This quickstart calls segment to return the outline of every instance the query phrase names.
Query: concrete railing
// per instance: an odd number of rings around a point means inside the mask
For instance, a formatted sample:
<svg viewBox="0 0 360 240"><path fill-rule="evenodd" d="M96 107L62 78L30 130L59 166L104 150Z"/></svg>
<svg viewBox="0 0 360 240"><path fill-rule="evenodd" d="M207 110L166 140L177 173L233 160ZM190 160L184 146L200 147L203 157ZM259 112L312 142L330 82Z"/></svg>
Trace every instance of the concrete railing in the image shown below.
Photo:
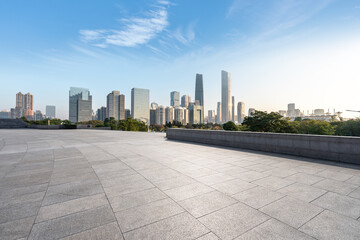
<svg viewBox="0 0 360 240"><path fill-rule="evenodd" d="M200 130L182 129L170 128L172 129L167 129L166 136L169 139L186 141L232 147L269 152L300 156L335 161L360 164L360 137L329 136L315 135L293 134L266 133L246 132L237 131L237 132L228 131L206 130Z"/></svg>

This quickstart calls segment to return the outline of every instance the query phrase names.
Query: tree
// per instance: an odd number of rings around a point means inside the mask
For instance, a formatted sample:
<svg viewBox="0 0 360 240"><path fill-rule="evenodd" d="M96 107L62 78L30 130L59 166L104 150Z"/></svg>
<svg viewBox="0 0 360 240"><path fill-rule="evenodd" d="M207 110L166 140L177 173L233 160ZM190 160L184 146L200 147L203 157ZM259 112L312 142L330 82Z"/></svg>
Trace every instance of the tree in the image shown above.
<svg viewBox="0 0 360 240"><path fill-rule="evenodd" d="M231 121L229 121L224 124L223 125L223 129L227 131L237 131L238 129L235 123Z"/></svg>
<svg viewBox="0 0 360 240"><path fill-rule="evenodd" d="M337 125L337 127L335 133L336 135L349 136L359 136L360 138L360 119L354 119L350 120L342 122L337 122L334 124L332 125Z"/></svg>
<svg viewBox="0 0 360 240"><path fill-rule="evenodd" d="M299 133L306 134L328 135L334 135L335 132L335 128L328 122L321 120L313 120L305 119L300 122L299 129Z"/></svg>

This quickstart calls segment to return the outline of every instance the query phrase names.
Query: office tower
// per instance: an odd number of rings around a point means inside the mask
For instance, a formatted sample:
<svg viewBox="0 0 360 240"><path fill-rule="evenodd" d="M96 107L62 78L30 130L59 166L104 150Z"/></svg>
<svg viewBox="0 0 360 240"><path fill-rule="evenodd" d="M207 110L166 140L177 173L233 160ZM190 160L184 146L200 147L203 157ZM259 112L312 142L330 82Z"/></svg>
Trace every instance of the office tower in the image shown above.
<svg viewBox="0 0 360 240"><path fill-rule="evenodd" d="M150 111L150 125L152 125L156 124L156 109L152 109L148 110Z"/></svg>
<svg viewBox="0 0 360 240"><path fill-rule="evenodd" d="M165 113L165 119L166 123L172 123L174 120L174 108L172 106L168 106L167 108L166 106Z"/></svg>
<svg viewBox="0 0 360 240"><path fill-rule="evenodd" d="M287 111L285 110L279 110L278 112L281 116L286 117L287 113Z"/></svg>
<svg viewBox="0 0 360 240"><path fill-rule="evenodd" d="M174 113L174 120L177 122L179 122L184 125L185 124L184 117L184 108L180 107L176 107L178 108L175 108Z"/></svg>
<svg viewBox="0 0 360 240"><path fill-rule="evenodd" d="M232 121L235 122L235 98L236 97L232 96Z"/></svg>
<svg viewBox="0 0 360 240"><path fill-rule="evenodd" d="M208 123L214 123L216 119L215 118L215 110L208 110Z"/></svg>
<svg viewBox="0 0 360 240"><path fill-rule="evenodd" d="M127 120L130 116L131 118L131 113L130 109L125 109L125 120Z"/></svg>
<svg viewBox="0 0 360 240"><path fill-rule="evenodd" d="M107 95L107 108L106 106L107 111L106 118L110 118L112 117L116 120L124 120L125 118L125 96L121 94L120 95L120 91L113 91Z"/></svg>
<svg viewBox="0 0 360 240"><path fill-rule="evenodd" d="M186 108L188 107L190 102L191 102L191 97L188 95L183 95L181 98L181 107L185 107Z"/></svg>
<svg viewBox="0 0 360 240"><path fill-rule="evenodd" d="M253 108L249 108L248 113L249 118L250 117L255 113L255 109Z"/></svg>
<svg viewBox="0 0 360 240"><path fill-rule="evenodd" d="M69 93L69 120L74 123L82 121L88 121L92 119L92 97L90 94L89 89L73 87L71 87Z"/></svg>
<svg viewBox="0 0 360 240"><path fill-rule="evenodd" d="M156 102L152 102L150 106L151 109L154 109L158 108L158 104Z"/></svg>
<svg viewBox="0 0 360 240"><path fill-rule="evenodd" d="M185 108L184 109L184 123L182 124L187 125L189 122L189 109Z"/></svg>
<svg viewBox="0 0 360 240"><path fill-rule="evenodd" d="M290 117L294 117L295 115L295 103L291 103L289 104L288 105L287 116Z"/></svg>
<svg viewBox="0 0 360 240"><path fill-rule="evenodd" d="M25 116L28 120L33 119L34 115L34 97L31 93L23 94L20 92L16 94L16 102L15 113L15 117L18 118Z"/></svg>
<svg viewBox="0 0 360 240"><path fill-rule="evenodd" d="M44 118L44 117L41 111L40 110L36 110L34 115L34 119L37 121L45 119Z"/></svg>
<svg viewBox="0 0 360 240"><path fill-rule="evenodd" d="M46 105L46 117L50 119L55 119L56 117L56 107L51 105Z"/></svg>
<svg viewBox="0 0 360 240"><path fill-rule="evenodd" d="M237 110L238 122L240 124L242 123L245 117L245 103L243 102L238 102Z"/></svg>
<svg viewBox="0 0 360 240"><path fill-rule="evenodd" d="M15 108L11 108L10 111L10 119L15 119L16 117L16 113Z"/></svg>
<svg viewBox="0 0 360 240"><path fill-rule="evenodd" d="M157 108L158 114L157 112L157 116L159 116L159 122L158 120L157 124L162 125L164 125L166 123L165 119L166 121L165 116L165 107L163 106L161 106Z"/></svg>
<svg viewBox="0 0 360 240"><path fill-rule="evenodd" d="M231 120L232 119L231 108L231 98L232 88L231 77L230 73L226 72L227 71L223 71L221 72L222 84L222 93L221 91L222 98L221 105L222 103L221 110L221 122L224 123L225 123Z"/></svg>
<svg viewBox="0 0 360 240"><path fill-rule="evenodd" d="M145 122L148 126L150 123L150 114L149 110L150 104L150 90L146 89L137 88L133 88L131 91L131 114L132 118L141 121Z"/></svg>
<svg viewBox="0 0 360 240"><path fill-rule="evenodd" d="M97 109L96 115L96 119L102 121L104 121L106 117L107 113L107 111L106 107L102 106L101 108Z"/></svg>
<svg viewBox="0 0 360 240"><path fill-rule="evenodd" d="M16 94L16 108L19 108L24 109L25 105L24 104L24 95L20 92Z"/></svg>
<svg viewBox="0 0 360 240"><path fill-rule="evenodd" d="M202 74L196 74L196 78L195 91L195 102L198 101L199 101L199 105L204 106L204 101L203 84L203 78Z"/></svg>
<svg viewBox="0 0 360 240"><path fill-rule="evenodd" d="M203 120L204 112L203 114L204 108L204 107L200 105L193 104L188 106L190 107L188 108L189 112L189 120L190 124L200 124L204 123L204 118Z"/></svg>
<svg viewBox="0 0 360 240"><path fill-rule="evenodd" d="M0 112L0 119L10 119L11 115L10 117L10 112L6 110L4 110Z"/></svg>
<svg viewBox="0 0 360 240"><path fill-rule="evenodd" d="M170 106L177 107L181 106L180 105L180 93L176 91L174 91L170 93Z"/></svg>
<svg viewBox="0 0 360 240"><path fill-rule="evenodd" d="M221 124L222 120L221 118L222 116L221 109L222 111L221 107L221 105L222 107L221 102L217 102L217 112L216 119L216 123Z"/></svg>
<svg viewBox="0 0 360 240"><path fill-rule="evenodd" d="M34 111L34 96L32 94L28 93L24 95L24 109L29 109L33 111Z"/></svg>

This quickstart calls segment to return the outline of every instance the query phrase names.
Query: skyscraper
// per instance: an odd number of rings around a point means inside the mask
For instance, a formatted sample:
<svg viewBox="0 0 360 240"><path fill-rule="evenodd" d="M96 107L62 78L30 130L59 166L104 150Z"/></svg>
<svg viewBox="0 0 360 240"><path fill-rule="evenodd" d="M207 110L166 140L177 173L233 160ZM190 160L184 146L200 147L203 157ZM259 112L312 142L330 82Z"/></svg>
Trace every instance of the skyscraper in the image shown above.
<svg viewBox="0 0 360 240"><path fill-rule="evenodd" d="M204 106L204 101L203 84L203 78L202 74L196 74L196 78L195 91L195 102L198 101L201 106Z"/></svg>
<svg viewBox="0 0 360 240"><path fill-rule="evenodd" d="M243 102L238 102L237 111L238 118L238 122L240 125L243 121L245 117L245 103Z"/></svg>
<svg viewBox="0 0 360 240"><path fill-rule="evenodd" d="M106 108L107 112L106 117L108 118L112 117L116 120L121 120L125 119L125 96L120 94L120 91L113 91L107 95L107 106Z"/></svg>
<svg viewBox="0 0 360 240"><path fill-rule="evenodd" d="M159 106L157 109L159 117L159 122L158 120L157 124L164 125L166 123L165 118L165 107L163 106Z"/></svg>
<svg viewBox="0 0 360 240"><path fill-rule="evenodd" d="M235 122L235 98L236 97L232 96L232 122Z"/></svg>
<svg viewBox="0 0 360 240"><path fill-rule="evenodd" d="M71 87L69 93L69 120L74 123L82 121L87 121L92 120L92 97L90 94L89 90L84 88Z"/></svg>
<svg viewBox="0 0 360 240"><path fill-rule="evenodd" d="M176 91L174 91L170 93L170 106L177 107L181 106L180 105L180 93Z"/></svg>
<svg viewBox="0 0 360 240"><path fill-rule="evenodd" d="M208 110L208 123L214 123L215 121L215 110Z"/></svg>
<svg viewBox="0 0 360 240"><path fill-rule="evenodd" d="M131 91L131 115L133 119L139 120L145 122L148 126L150 123L150 110L149 112L150 104L150 90L146 89L137 88L133 88Z"/></svg>
<svg viewBox="0 0 360 240"><path fill-rule="evenodd" d="M204 118L203 120L204 112L203 114L204 108L204 107L200 105L192 104L190 104L188 109L189 111L189 120L190 124L200 124L204 123Z"/></svg>
<svg viewBox="0 0 360 240"><path fill-rule="evenodd" d="M222 84L222 89L221 96L222 94L221 108L222 118L221 120L224 124L232 119L231 108L231 102L232 88L231 77L230 73L226 72L227 71L223 71L221 72Z"/></svg>
<svg viewBox="0 0 360 240"><path fill-rule="evenodd" d="M167 108L166 106L165 113L165 119L166 123L170 123L168 122L172 123L174 120L174 108L172 106L168 106Z"/></svg>
<svg viewBox="0 0 360 240"><path fill-rule="evenodd" d="M222 121L221 116L222 118L221 106L221 102L218 102L217 105L217 112L216 119L216 123L220 124Z"/></svg>
<svg viewBox="0 0 360 240"><path fill-rule="evenodd" d="M186 108L188 107L190 102L191 102L191 97L188 95L183 95L181 98L181 107L185 107Z"/></svg>
<svg viewBox="0 0 360 240"><path fill-rule="evenodd" d="M106 117L107 111L106 107L102 106L102 107L98 109L96 113L97 119L98 120L104 121Z"/></svg>
<svg viewBox="0 0 360 240"><path fill-rule="evenodd" d="M55 119L56 117L56 107L51 105L46 105L46 117L50 119Z"/></svg>
<svg viewBox="0 0 360 240"><path fill-rule="evenodd" d="M125 109L125 120L127 120L130 116L131 118L131 113L130 109Z"/></svg>
<svg viewBox="0 0 360 240"><path fill-rule="evenodd" d="M16 118L19 118L24 116L28 119L33 119L34 115L34 97L31 93L23 94L20 92L16 94L16 103L15 112Z"/></svg>

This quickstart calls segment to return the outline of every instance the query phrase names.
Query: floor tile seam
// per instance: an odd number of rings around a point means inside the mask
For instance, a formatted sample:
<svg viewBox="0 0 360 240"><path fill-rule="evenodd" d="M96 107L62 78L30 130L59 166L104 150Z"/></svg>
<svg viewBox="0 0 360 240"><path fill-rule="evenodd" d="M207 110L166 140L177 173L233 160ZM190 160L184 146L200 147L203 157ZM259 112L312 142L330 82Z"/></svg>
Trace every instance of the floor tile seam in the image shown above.
<svg viewBox="0 0 360 240"><path fill-rule="evenodd" d="M116 211L114 209L114 212L115 214L121 212L129 210L136 208L142 207L147 205L151 204L164 200L169 199L173 201L173 199L172 199L167 196L166 196L163 198L152 201L142 204L130 207Z"/></svg>
<svg viewBox="0 0 360 240"><path fill-rule="evenodd" d="M221 238L214 233L215 232L210 231L192 240L197 240L207 235L208 234L212 233L213 234L219 239L221 240Z"/></svg>
<svg viewBox="0 0 360 240"><path fill-rule="evenodd" d="M74 212L67 214L63 215L53 218L44 220L37 222L34 223L37 224L38 224L59 219L73 215L80 213L84 213L85 212L94 210L102 208L108 205L106 204L105 204L91 208L75 212ZM36 217L35 221L37 219Z"/></svg>
<svg viewBox="0 0 360 240"><path fill-rule="evenodd" d="M282 194L285 195L275 200L271 201L271 202L264 205L258 208L251 207L257 210L262 212L262 213L266 214L266 213L260 210L260 209L272 204L286 197L290 197L288 195ZM249 205L248 205L248 206L252 207ZM244 204L246 204L245 202Z"/></svg>
<svg viewBox="0 0 360 240"><path fill-rule="evenodd" d="M238 235L235 237L231 239L235 239L247 233L263 224L264 224L272 219L276 219L272 217L271 217L266 220L247 230L239 235ZM287 226L289 226L288 224Z"/></svg>
<svg viewBox="0 0 360 240"><path fill-rule="evenodd" d="M48 207L60 204L71 202L71 201L84 199L89 197L93 197L94 196L103 194L105 197L105 193L98 193L84 196L82 195L70 195L68 194L56 193L59 194L66 196L81 196L78 198L71 199L61 202L52 203L48 205L41 205L41 207ZM51 195L50 195L48 196L53 196Z"/></svg>
<svg viewBox="0 0 360 240"><path fill-rule="evenodd" d="M28 149L28 146L26 142L26 150L23 152L21 153L23 153L20 160L16 163L12 164L11 165L12 168L8 170L8 171L2 178L2 179L6 178L9 173L14 169L16 168L16 164L21 162L25 160L24 159Z"/></svg>
<svg viewBox="0 0 360 240"><path fill-rule="evenodd" d="M79 232L73 233L69 235L59 238L58 240L61 240L71 237L75 235L80 234L87 231L93 230L93 229L102 227L106 225L113 224L111 223L116 223L117 225L117 221L115 217L114 221L102 224L98 226L87 229ZM122 235L122 233L120 229L118 230L120 230L120 234Z"/></svg>
<svg viewBox="0 0 360 240"><path fill-rule="evenodd" d="M160 189L156 187L156 188L171 199L177 206L181 208L184 212L168 217L168 218L181 214L185 212L194 218L200 224L203 226L210 232L210 229L208 228L202 223L198 220L188 211L184 208L174 199L170 197L170 196ZM139 174L140 174L139 172L127 164L123 162L125 164ZM154 184L145 177L143 178L145 178L155 186ZM121 229L120 226L119 221L118 224L120 229ZM148 225L155 223L155 222L151 223ZM116 219L117 219L115 214L114 214ZM165 219L161 219L163 220L167 219L166 217ZM124 239L126 238L123 235ZM108 153L112 155L112 154L108 152ZM119 160L122 162L120 159ZM158 222L157 220L156 222Z"/></svg>
<svg viewBox="0 0 360 240"><path fill-rule="evenodd" d="M322 211L321 211L310 219L297 228L300 232L301 230L299 229L314 219L318 216L325 211L330 211L328 209L322 208ZM331 212L333 212L332 210Z"/></svg>
<svg viewBox="0 0 360 240"><path fill-rule="evenodd" d="M234 198L233 195L228 195L219 191L219 190L214 189L213 191L203 193L199 195L198 195L188 198L178 201L178 202L182 202L187 200L194 199L194 198L202 196L206 194L213 193L217 192L218 193L225 195L225 196L234 200L237 202L241 202L239 200Z"/></svg>
<svg viewBox="0 0 360 240"><path fill-rule="evenodd" d="M252 183L258 180L260 180L270 176L271 175L266 175L268 176L261 177L261 178L250 181L250 183L256 184L254 183Z"/></svg>
<svg viewBox="0 0 360 240"><path fill-rule="evenodd" d="M155 186L152 187L147 189L135 191L136 192L125 193L127 194L122 194L110 197L108 197L111 202L111 199L116 198L122 196L124 196L132 194L138 193L152 189L159 189ZM105 194L106 196L106 193Z"/></svg>
<svg viewBox="0 0 360 240"><path fill-rule="evenodd" d="M218 209L205 214L200 216L196 217L190 213L189 214L193 217L200 222L200 219L209 215L215 213L224 209L235 205L241 203L243 203L238 200L235 200L237 201L233 203L226 206L222 207Z"/></svg>
<svg viewBox="0 0 360 240"><path fill-rule="evenodd" d="M88 163L91 167L95 173L96 176L98 180L99 181L104 194L110 208L113 214L114 219L117 224L118 227L120 232L123 239L125 239L124 234L121 228L114 211L113 206L112 206L108 196L107 195L100 179L98 175L95 171L89 160L85 157L85 158L88 162ZM122 162L121 159L120 161ZM112 156L114 156L113 154Z"/></svg>
<svg viewBox="0 0 360 240"><path fill-rule="evenodd" d="M37 218L45 198L47 194L50 182L50 179L47 184L46 190L42 200L41 203L40 207L38 209L35 217L32 224L31 228L26 237L27 240L31 234L36 223L36 220ZM53 167L54 169L54 150L52 150ZM51 175L50 178L51 180Z"/></svg>
<svg viewBox="0 0 360 240"><path fill-rule="evenodd" d="M39 200L33 200L21 202L12 204L13 203L8 204L4 206L0 207L0 209L5 208L13 207L14 206L20 204L24 204L38 202L42 201L43 199ZM44 197L46 193L46 191L40 191L38 192L34 192L37 193L45 192ZM31 192L30 194L32 194Z"/></svg>
<svg viewBox="0 0 360 240"><path fill-rule="evenodd" d="M360 200L360 199L352 197L349 195L358 190L360 190L360 186L358 187L346 195L344 195L355 199L356 199Z"/></svg>

